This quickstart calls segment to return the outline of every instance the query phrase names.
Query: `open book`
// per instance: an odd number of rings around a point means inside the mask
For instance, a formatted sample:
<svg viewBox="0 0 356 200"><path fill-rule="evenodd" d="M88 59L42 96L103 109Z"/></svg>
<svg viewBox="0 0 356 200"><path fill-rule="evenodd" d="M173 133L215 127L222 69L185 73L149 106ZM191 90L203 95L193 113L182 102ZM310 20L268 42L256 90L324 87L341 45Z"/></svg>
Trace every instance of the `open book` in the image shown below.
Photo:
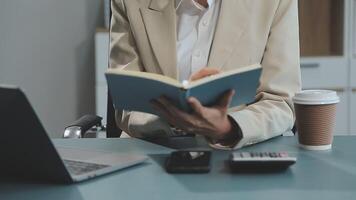
<svg viewBox="0 0 356 200"><path fill-rule="evenodd" d="M197 98L204 106L213 105L224 93L231 89L235 89L235 95L229 107L233 107L253 102L255 97L256 91L259 85L259 79L262 71L260 63L255 65L247 66L224 72L191 82L185 81L182 83L172 78L156 74L144 72L131 71L116 69L110 69L106 72L106 76L108 87L112 97L115 109L122 110L137 111L149 113L153 114L157 114L151 105L150 100L155 99L163 95L171 99L177 107L190 113L191 109L187 102L187 98L192 96Z"/></svg>

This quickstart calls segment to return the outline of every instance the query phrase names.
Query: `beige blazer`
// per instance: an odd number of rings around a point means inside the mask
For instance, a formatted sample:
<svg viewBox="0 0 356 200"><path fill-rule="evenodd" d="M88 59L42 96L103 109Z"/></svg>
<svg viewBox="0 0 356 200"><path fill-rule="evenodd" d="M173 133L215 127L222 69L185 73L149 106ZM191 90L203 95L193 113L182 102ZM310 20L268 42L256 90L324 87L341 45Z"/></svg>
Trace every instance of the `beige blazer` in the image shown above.
<svg viewBox="0 0 356 200"><path fill-rule="evenodd" d="M230 115L234 118L241 128L243 133L243 139L237 144L236 148L256 143L280 135L293 127L295 121L293 105L290 98L301 88L299 53L299 34L297 0L222 0L221 8L208 63L208 67L218 67L225 71L243 66L259 63L263 66L259 89L256 93L256 102L249 106L231 111ZM142 71L161 74L178 79L176 52L176 13L174 0L112 0L112 6L113 16L111 25L110 66L114 68ZM122 130L135 137L170 135L170 128L165 121L156 116L138 112L116 111L117 124Z"/></svg>

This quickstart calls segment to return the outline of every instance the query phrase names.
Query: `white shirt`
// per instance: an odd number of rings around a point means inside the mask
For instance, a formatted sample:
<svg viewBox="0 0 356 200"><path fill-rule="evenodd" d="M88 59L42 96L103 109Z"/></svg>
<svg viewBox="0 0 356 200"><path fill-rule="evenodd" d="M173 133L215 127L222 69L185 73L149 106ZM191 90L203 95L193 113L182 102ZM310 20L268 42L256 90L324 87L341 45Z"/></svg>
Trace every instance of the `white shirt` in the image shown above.
<svg viewBox="0 0 356 200"><path fill-rule="evenodd" d="M194 73L207 66L210 51L219 14L221 1L219 0L208 0L208 9L193 0L176 0L177 16L177 39L176 43L177 53L177 66L179 74L179 81L189 80L189 77Z"/></svg>

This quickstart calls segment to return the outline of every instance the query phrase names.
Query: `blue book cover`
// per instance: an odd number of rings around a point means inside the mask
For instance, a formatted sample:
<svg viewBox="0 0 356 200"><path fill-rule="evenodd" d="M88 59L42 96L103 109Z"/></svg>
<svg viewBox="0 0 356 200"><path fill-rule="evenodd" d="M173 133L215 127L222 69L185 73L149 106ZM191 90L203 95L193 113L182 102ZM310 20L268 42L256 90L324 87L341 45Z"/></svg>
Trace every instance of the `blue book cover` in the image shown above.
<svg viewBox="0 0 356 200"><path fill-rule="evenodd" d="M213 105L224 93L231 89L235 89L235 95L232 100L230 107L234 107L244 104L252 103L255 99L256 91L259 85L259 80L262 70L261 66L258 64L239 68L234 70L223 72L219 74L211 76L192 82L181 83L174 79L161 75L144 72L129 71L117 69L109 69L106 75L109 90L113 99L114 107L119 110L139 111L153 114L157 114L150 103L151 100L159 98L161 96L165 96L172 100L177 107L190 113L191 109L187 102L187 98L192 96L197 98L204 106Z"/></svg>

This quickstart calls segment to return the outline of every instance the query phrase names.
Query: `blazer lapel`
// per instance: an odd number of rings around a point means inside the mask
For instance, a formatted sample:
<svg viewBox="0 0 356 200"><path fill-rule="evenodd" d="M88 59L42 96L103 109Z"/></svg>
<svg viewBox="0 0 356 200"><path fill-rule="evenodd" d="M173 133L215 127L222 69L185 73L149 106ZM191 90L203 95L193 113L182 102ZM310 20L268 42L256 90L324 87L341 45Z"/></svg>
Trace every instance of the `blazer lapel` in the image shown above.
<svg viewBox="0 0 356 200"><path fill-rule="evenodd" d="M140 10L150 43L155 56L158 62L160 68L163 74L170 77L177 79L178 74L176 64L177 63L176 59L176 22L175 1L171 0L152 0L147 8L140 8Z"/></svg>
<svg viewBox="0 0 356 200"><path fill-rule="evenodd" d="M244 33L247 24L246 23L247 19L250 15L251 9L250 4L247 2L250 0L222 0L218 22L215 32L212 47L210 53L209 59L208 66L214 67L223 68L227 60L231 55L234 49L238 46L238 42L241 38Z"/></svg>

